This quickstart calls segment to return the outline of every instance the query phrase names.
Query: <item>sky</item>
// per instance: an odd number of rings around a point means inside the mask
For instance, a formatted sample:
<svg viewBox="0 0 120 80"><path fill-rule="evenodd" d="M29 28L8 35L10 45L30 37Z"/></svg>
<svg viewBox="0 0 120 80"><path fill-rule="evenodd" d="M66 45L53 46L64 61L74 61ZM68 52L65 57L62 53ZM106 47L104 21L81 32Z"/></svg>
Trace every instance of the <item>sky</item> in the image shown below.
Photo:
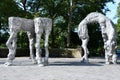
<svg viewBox="0 0 120 80"><path fill-rule="evenodd" d="M111 19L114 23L117 23L117 18L114 17L117 15L117 10L118 4L120 1L120 0L114 0L115 3L114 4L112 3L107 3L107 7L108 7L110 11L106 13L106 16Z"/></svg>

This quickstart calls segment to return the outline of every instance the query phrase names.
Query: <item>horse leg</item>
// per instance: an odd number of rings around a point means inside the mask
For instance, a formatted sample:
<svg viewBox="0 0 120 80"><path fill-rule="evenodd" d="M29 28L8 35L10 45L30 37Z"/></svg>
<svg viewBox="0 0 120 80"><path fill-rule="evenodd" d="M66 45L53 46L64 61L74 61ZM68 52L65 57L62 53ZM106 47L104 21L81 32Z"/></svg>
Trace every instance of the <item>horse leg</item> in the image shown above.
<svg viewBox="0 0 120 80"><path fill-rule="evenodd" d="M105 64L110 64L110 58L112 55L110 52L109 54L107 48L109 44L108 43L108 38L106 33L103 33L103 30L102 32L102 36L104 44L105 54Z"/></svg>
<svg viewBox="0 0 120 80"><path fill-rule="evenodd" d="M30 58L31 58L33 63L36 64L36 62L34 54L34 33L32 32L27 32L28 37L29 41L29 46L30 54Z"/></svg>
<svg viewBox="0 0 120 80"><path fill-rule="evenodd" d="M116 53L117 46L116 42L117 41L113 42L112 46L113 45L112 49L113 47L112 52L113 50L112 55L113 53L112 58L112 62L113 64L117 64L117 57L118 57Z"/></svg>
<svg viewBox="0 0 120 80"><path fill-rule="evenodd" d="M42 55L41 57L42 52L40 48L40 42L42 33L43 32L40 31L36 32L36 45L35 43L36 50L36 59L39 66L44 66L42 63Z"/></svg>
<svg viewBox="0 0 120 80"><path fill-rule="evenodd" d="M45 45L44 43L45 49L45 54L44 65L48 65L48 61L49 53L48 47L48 43L50 32L50 30L46 30L45 33Z"/></svg>
<svg viewBox="0 0 120 80"><path fill-rule="evenodd" d="M89 62L88 57L89 52L87 46L89 38L85 38L87 39L82 39L82 46L84 53L83 58L82 56L81 62L87 62L88 63Z"/></svg>
<svg viewBox="0 0 120 80"><path fill-rule="evenodd" d="M107 54L105 50L105 64L110 64L110 55Z"/></svg>
<svg viewBox="0 0 120 80"><path fill-rule="evenodd" d="M110 51L109 47L110 49L108 42L108 40L105 42L104 43L105 55L105 64L110 64L110 56L113 56L108 54L110 54L109 49Z"/></svg>
<svg viewBox="0 0 120 80"><path fill-rule="evenodd" d="M8 46L9 52L7 58L7 60L5 64L5 65L9 66L13 64L13 62L12 62L15 58L16 51L17 45L16 46L17 38L17 32L12 32L10 35L10 36L7 42L6 43L7 48Z"/></svg>
<svg viewBox="0 0 120 80"><path fill-rule="evenodd" d="M112 57L112 62L113 64L117 64L117 54L113 54Z"/></svg>

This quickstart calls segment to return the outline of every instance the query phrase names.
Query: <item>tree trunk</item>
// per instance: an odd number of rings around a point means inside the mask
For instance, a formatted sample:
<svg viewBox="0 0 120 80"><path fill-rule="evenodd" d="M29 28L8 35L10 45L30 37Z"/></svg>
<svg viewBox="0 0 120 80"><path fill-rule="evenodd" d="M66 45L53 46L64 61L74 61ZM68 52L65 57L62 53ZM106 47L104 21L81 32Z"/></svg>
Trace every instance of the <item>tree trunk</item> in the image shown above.
<svg viewBox="0 0 120 80"><path fill-rule="evenodd" d="M52 21L52 27L51 36L52 40L51 38L52 42L51 45L52 43L51 47L54 48L55 46L54 47L55 43L54 37L55 39L54 33L54 29L53 22L53 18Z"/></svg>
<svg viewBox="0 0 120 80"><path fill-rule="evenodd" d="M23 4L24 11L26 11L26 4L27 0L22 0L22 4Z"/></svg>
<svg viewBox="0 0 120 80"><path fill-rule="evenodd" d="M68 30L67 43L67 47L70 47L70 43L71 31L72 19L72 0L70 0L70 4L69 17L68 26Z"/></svg>
<svg viewBox="0 0 120 80"><path fill-rule="evenodd" d="M0 31L2 27L1 22L1 16L0 19Z"/></svg>

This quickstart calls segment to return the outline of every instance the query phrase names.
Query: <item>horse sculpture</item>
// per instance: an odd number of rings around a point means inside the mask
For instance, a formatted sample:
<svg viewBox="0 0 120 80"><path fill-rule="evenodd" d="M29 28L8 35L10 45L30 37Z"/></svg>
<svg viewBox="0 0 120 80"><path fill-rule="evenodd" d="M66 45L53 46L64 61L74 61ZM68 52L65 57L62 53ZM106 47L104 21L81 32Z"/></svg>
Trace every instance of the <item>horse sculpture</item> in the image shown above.
<svg viewBox="0 0 120 80"><path fill-rule="evenodd" d="M49 35L47 34L50 34L50 31L46 29L48 28L44 28L46 26L47 27L49 27L49 25L51 29L51 24L48 24L52 22L50 21L49 23L49 19L44 20L44 18L40 18L40 20L36 20L38 19L36 17L35 21L30 19L28 19L17 17L9 17L9 22L10 36L7 42L6 43L7 48L8 46L9 52L7 58L7 60L5 64L5 65L9 66L13 64L13 60L15 59L16 50L17 46L16 44L17 40L17 33L22 30L27 32L28 37L29 41L29 45L31 60L32 58L33 63L36 63L40 64L41 63L40 58L40 54L39 50L40 52L39 46L40 42L39 41L40 37L43 31L43 29L44 29L46 34L45 35L46 38L45 45L48 46L48 37ZM36 41L36 58L35 60L34 53L34 45L35 31L36 33L36 38L37 36ZM47 54L46 54L48 58L48 53L50 52L46 51Z"/></svg>
<svg viewBox="0 0 120 80"><path fill-rule="evenodd" d="M16 44L17 40L17 33L22 30L27 32L28 37L29 41L29 46L31 58L33 61L34 63L34 57L33 52L34 54L33 50L34 46L33 48L34 44L34 21L30 19L28 19L17 17L9 17L8 22L9 20L9 24L10 36L7 42L6 43L7 48L8 46L9 52L7 58L7 60L5 64L5 65L9 66L13 64L13 60L15 59L16 50L17 46Z"/></svg>
<svg viewBox="0 0 120 80"><path fill-rule="evenodd" d="M116 43L117 33L115 27L115 26L111 20L104 15L100 13L96 12L93 12L89 14L79 23L78 30L78 35L79 37L82 41L82 46L84 53L84 54L81 60L83 62L89 62L88 57L89 51L87 47L88 41L89 41L89 37L88 33L87 24L92 23L99 23L101 30L101 32L104 44L105 53L105 57L106 61L105 62L106 64L110 64L110 60L112 56L112 63L115 64L117 63L117 54L116 56L117 41Z"/></svg>

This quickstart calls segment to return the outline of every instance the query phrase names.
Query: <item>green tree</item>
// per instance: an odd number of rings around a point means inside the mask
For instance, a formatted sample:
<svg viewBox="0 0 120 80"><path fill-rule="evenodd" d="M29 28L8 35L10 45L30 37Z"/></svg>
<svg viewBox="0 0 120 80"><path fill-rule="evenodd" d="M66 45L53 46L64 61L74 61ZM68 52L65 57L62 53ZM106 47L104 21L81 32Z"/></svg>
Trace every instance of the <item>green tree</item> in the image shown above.
<svg viewBox="0 0 120 80"><path fill-rule="evenodd" d="M22 9L18 4L18 3L15 2L18 0L0 0L0 44L1 46L5 46L5 44L9 36L8 31L9 33L8 26L8 17L13 16L19 17L23 17L30 18L31 14L30 13L26 11L26 12L23 10ZM21 41L23 40L20 40L24 38L21 38L19 36L18 41L18 45L22 43L19 41ZM25 37L24 40L23 41L24 41L27 37L25 36L23 37Z"/></svg>
<svg viewBox="0 0 120 80"><path fill-rule="evenodd" d="M61 38L60 35L64 36L65 32L64 34L65 31L63 31L63 29L66 30L67 29L64 29L68 27L62 27L65 25L65 21L63 15L66 15L68 13L67 10L63 10L68 8L66 4L68 4L67 2L68 0L63 1L65 0L36 0L32 1L34 0L29 0L28 3L29 8L29 12L33 13L33 16L36 17L48 17L52 19L53 25L51 35L50 41L50 45L53 47L55 47L60 46L56 44L59 43L55 40L58 40L58 38ZM63 34L59 34L60 32L60 30ZM62 39L60 39L60 40L64 40ZM63 42L65 41L60 41Z"/></svg>
<svg viewBox="0 0 120 80"><path fill-rule="evenodd" d="M8 32L7 34L8 28L8 17L11 16L17 16L17 12L19 11L18 7L15 2L14 0L0 0L0 46L1 44L5 44L5 43L8 37Z"/></svg>
<svg viewBox="0 0 120 80"><path fill-rule="evenodd" d="M91 12L96 11L104 13L109 10L106 7L106 3L111 2L113 2L113 0L2 0L0 4L4 4L3 6L5 6L5 4L9 5L16 5L13 8L9 7L11 12L11 14L2 8L5 8L0 5L0 10L2 13L0 13L1 14L2 14L2 19L3 17L6 19L10 16L16 16L28 18L41 17L48 17L52 19L53 21L53 26L52 31L49 42L51 47L66 47L66 41L69 45L69 47L74 47L78 44L81 44L78 41L78 37L76 36L75 38L76 32L74 36L74 29L77 28L77 27L79 23L87 14ZM96 35L95 36L97 27L89 27L89 31L90 35L93 35L94 37L98 37L98 35ZM90 44L90 46L94 47L93 50L95 47L97 45ZM3 16L4 12L8 14L9 15L7 15ZM17 42L22 41L24 42L26 40L21 40L22 38ZM95 38L91 38L91 39L95 39L96 43L98 43L96 39ZM7 2L13 2L8 4L7 3ZM72 2L72 5L69 4ZM78 42L78 43L75 44L75 42ZM95 42L91 42L89 43L93 43ZM5 18L6 16L8 17L6 18ZM7 23L7 22L8 21L4 22ZM21 35L21 33L18 34ZM102 38L97 38L100 39ZM94 40L89 40L92 41ZM4 19L3 21L5 21ZM75 40L72 40L73 39Z"/></svg>
<svg viewBox="0 0 120 80"><path fill-rule="evenodd" d="M118 36L117 37L117 44L118 42L117 46L118 44L118 49L120 49L120 41L119 43L120 39L120 4L119 2L117 9L117 14L118 20L116 25L117 27Z"/></svg>

